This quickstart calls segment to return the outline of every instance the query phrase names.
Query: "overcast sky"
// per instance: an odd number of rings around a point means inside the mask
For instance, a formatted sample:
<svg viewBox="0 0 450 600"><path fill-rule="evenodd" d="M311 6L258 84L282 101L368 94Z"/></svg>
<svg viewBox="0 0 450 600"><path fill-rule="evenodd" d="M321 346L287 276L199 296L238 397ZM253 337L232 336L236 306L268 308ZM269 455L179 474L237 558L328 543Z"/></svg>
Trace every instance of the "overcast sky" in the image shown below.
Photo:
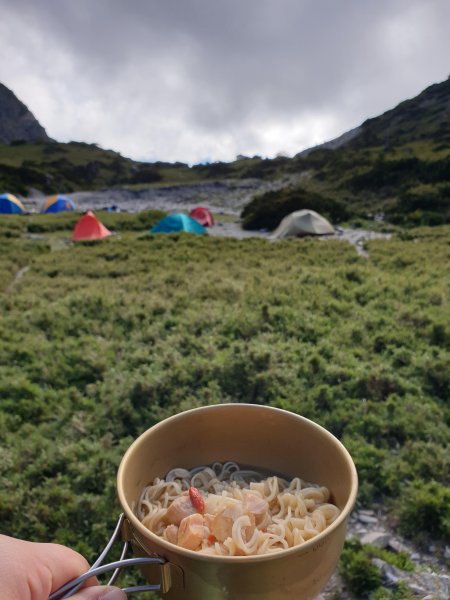
<svg viewBox="0 0 450 600"><path fill-rule="evenodd" d="M445 80L450 73L450 0L0 0L0 81L10 88L29 108L51 136L59 141L91 141L138 160L197 162L234 159L238 155L273 157L280 153L291 156L308 147L333 138L422 91L428 85Z"/></svg>

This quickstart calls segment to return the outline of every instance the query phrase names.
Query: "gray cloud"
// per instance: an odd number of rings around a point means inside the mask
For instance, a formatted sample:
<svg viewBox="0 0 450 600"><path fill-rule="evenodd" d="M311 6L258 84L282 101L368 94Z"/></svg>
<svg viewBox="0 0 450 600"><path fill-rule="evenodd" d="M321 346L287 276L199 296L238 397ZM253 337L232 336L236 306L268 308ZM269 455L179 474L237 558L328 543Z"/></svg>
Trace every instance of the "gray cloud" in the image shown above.
<svg viewBox="0 0 450 600"><path fill-rule="evenodd" d="M142 160L231 160L237 154L273 156L281 150L290 154L335 136L448 76L450 4L447 0L339 0L163 0L39 0L0 0L2 51L0 63L0 79L28 105L52 137L64 141L75 139L98 143Z"/></svg>

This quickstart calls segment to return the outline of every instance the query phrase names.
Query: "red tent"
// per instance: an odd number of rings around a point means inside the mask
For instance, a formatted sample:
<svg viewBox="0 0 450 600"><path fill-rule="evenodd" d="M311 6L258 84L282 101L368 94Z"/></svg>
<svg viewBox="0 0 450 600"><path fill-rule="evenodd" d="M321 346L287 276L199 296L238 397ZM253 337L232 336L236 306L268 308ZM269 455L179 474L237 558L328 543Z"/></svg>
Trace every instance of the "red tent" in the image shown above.
<svg viewBox="0 0 450 600"><path fill-rule="evenodd" d="M86 214L84 214L76 224L73 231L72 238L73 241L82 241L102 239L112 234L95 216L90 210Z"/></svg>
<svg viewBox="0 0 450 600"><path fill-rule="evenodd" d="M206 227L214 225L214 220L212 215L208 209L200 206L193 209L189 214L189 216L199 222L202 226Z"/></svg>

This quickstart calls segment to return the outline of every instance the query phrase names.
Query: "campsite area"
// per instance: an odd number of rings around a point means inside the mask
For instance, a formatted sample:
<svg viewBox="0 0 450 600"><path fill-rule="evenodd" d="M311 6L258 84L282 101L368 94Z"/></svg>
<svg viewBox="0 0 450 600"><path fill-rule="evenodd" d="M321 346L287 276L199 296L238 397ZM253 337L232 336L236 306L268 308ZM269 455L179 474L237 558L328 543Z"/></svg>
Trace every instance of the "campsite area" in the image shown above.
<svg viewBox="0 0 450 600"><path fill-rule="evenodd" d="M340 579L324 598L358 598L369 589L377 599L415 597L406 584L390 588L370 559L418 578L432 569L436 576L436 599L445 588L444 561L449 530L448 447L449 350L450 236L449 226L394 231L390 238L365 241L366 256L360 256L353 245L339 239L289 239L272 243L260 236L242 240L226 236L150 235L147 231L162 217L160 212L114 213L96 212L102 223L116 234L97 242L71 243L71 233L79 214L3 216L0 222L2 257L0 270L1 304L0 420L1 460L0 518L5 530L18 537L37 540L52 539L76 549L92 561L103 547L116 522L119 508L115 493L116 470L126 448L141 433L165 417L193 407L226 402L249 402L285 408L318 422L343 441L355 460L361 484L356 511L369 511L412 549L410 555L348 541L340 566Z"/></svg>
<svg viewBox="0 0 450 600"><path fill-rule="evenodd" d="M117 188L71 193L69 197L80 212L91 210L96 212L113 207L117 212L133 214L152 210L164 213L182 212L188 214L196 207L200 205L205 207L214 214L215 220L214 225L208 228L208 233L213 236L247 239L251 237L270 238L271 232L266 229L248 230L243 228L241 215L242 211L255 195L278 189L282 185L286 185L287 181L260 181L251 179L196 184L147 187L141 189ZM373 222L368 225L358 217L347 221L344 227L336 227L333 234L324 236L320 239L338 239L347 241L355 246L359 254L365 255L364 242L374 239L389 239L391 232L396 230L395 226ZM24 201L27 209L33 213L39 213L47 198L41 194L35 193Z"/></svg>

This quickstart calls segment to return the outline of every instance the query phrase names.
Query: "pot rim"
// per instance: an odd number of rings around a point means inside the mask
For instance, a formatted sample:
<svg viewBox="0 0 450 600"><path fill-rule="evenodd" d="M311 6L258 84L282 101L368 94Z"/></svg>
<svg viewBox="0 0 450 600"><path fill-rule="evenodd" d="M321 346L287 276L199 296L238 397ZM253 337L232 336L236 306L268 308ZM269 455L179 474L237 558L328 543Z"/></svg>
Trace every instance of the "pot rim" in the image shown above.
<svg viewBox="0 0 450 600"><path fill-rule="evenodd" d="M358 475L351 455L342 443L332 434L322 426L307 418L286 410L269 406L246 403L221 403L223 404L210 405L189 409L166 418L149 428L136 438L126 451L120 463L117 475L117 495L122 508L133 530L137 530L142 538L151 540L153 544L161 548L158 552L166 551L197 560L218 563L240 562L251 563L264 562L268 560L281 559L294 553L306 554L316 546L322 546L322 542L344 523L354 506L358 491ZM141 442L143 438L153 434L156 429L182 418L187 414L206 410L223 409L240 406L245 407L251 410L263 408L265 410L283 414L287 417L300 420L317 429L334 444L345 457L349 466L351 475L351 487L349 496L337 519L323 531L313 538L299 545L286 549L262 555L236 556L209 555L186 549L168 542L145 527L131 509L125 497L123 481L125 466L136 445ZM143 543L141 538L138 543Z"/></svg>

